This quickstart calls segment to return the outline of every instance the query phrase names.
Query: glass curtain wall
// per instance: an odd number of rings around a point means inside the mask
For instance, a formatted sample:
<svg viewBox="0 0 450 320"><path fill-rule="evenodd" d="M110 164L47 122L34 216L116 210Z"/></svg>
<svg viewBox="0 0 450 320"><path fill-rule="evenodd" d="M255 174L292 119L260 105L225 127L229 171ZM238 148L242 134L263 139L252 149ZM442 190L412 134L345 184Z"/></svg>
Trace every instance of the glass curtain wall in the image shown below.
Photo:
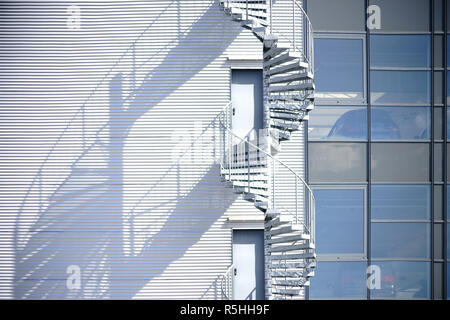
<svg viewBox="0 0 450 320"><path fill-rule="evenodd" d="M444 30L447 26L443 12L450 10L442 0L344 0L331 4L326 0L311 0L305 3L315 31L315 62L316 108L311 114L308 123L308 170L310 182L313 186L317 204L316 217L318 266L309 291L309 299L440 299L448 296L447 283L449 243L447 235L449 230L448 220L442 209L450 206L447 189L448 171L443 164L447 162L447 145L443 143L448 137L446 89L450 91L445 72L448 59L445 53L448 42ZM367 285L366 279L373 274L373 268L379 271L379 285Z"/></svg>

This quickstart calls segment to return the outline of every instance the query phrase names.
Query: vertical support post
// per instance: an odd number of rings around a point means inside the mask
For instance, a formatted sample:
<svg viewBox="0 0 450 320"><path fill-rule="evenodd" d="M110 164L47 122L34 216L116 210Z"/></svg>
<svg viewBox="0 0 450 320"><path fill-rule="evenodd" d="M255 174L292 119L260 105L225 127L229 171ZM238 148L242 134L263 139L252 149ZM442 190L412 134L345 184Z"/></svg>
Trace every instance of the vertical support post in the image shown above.
<svg viewBox="0 0 450 320"><path fill-rule="evenodd" d="M246 0L246 22L248 22L248 0Z"/></svg>
<svg viewBox="0 0 450 320"><path fill-rule="evenodd" d="M271 176L272 184L272 209L275 209L275 168L275 164L274 160L270 158L272 168L272 178Z"/></svg>
<svg viewBox="0 0 450 320"><path fill-rule="evenodd" d="M298 181L297 177L294 176L295 182L295 216L296 224L298 224Z"/></svg>
<svg viewBox="0 0 450 320"><path fill-rule="evenodd" d="M250 180L250 144L248 143L246 144L247 158L247 166L248 184L248 193L250 193L250 189L251 185ZM249 142L249 136L246 137L247 142Z"/></svg>
<svg viewBox="0 0 450 320"><path fill-rule="evenodd" d="M231 141L232 137L231 135L227 135L229 136L228 141L228 181L231 181L231 149L232 143Z"/></svg>
<svg viewBox="0 0 450 320"><path fill-rule="evenodd" d="M293 48L295 51L296 46L295 35L295 29L296 31L295 24L295 0L292 0L292 12L293 24L292 22L293 30Z"/></svg>
<svg viewBox="0 0 450 320"><path fill-rule="evenodd" d="M83 104L81 112L82 112L82 120L81 118L82 125L82 150L84 153L85 147L86 149L86 144L85 121L85 104Z"/></svg>
<svg viewBox="0 0 450 320"><path fill-rule="evenodd" d="M270 15L270 19L269 23L270 27L270 32L272 35L273 31L272 33L273 29L272 16L272 0L269 0L269 5Z"/></svg>

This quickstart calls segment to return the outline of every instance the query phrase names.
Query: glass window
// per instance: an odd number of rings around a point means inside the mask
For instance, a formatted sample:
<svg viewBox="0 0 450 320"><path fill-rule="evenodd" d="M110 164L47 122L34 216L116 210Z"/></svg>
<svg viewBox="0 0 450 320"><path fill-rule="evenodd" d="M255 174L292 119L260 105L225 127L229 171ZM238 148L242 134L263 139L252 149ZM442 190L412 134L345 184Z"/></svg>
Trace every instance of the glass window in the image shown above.
<svg viewBox="0 0 450 320"><path fill-rule="evenodd" d="M322 143L312 142L308 144L308 158L310 178L312 182L363 182L367 181L366 162L366 143Z"/></svg>
<svg viewBox="0 0 450 320"><path fill-rule="evenodd" d="M447 219L450 219L450 189L448 184L447 186L447 196L446 194L447 200L446 202L447 206L446 210L447 214ZM450 237L447 238L450 239ZM450 256L449 257L450 259Z"/></svg>
<svg viewBox="0 0 450 320"><path fill-rule="evenodd" d="M430 223L419 223L413 222L409 223L397 222L388 223L384 222L373 222L371 225L371 246L372 258L421 258L425 259L430 257Z"/></svg>
<svg viewBox="0 0 450 320"><path fill-rule="evenodd" d="M371 185L371 216L372 220L426 220L430 219L430 185Z"/></svg>
<svg viewBox="0 0 450 320"><path fill-rule="evenodd" d="M374 182L429 182L429 144L423 143L373 143L371 150L371 165L372 177Z"/></svg>
<svg viewBox="0 0 450 320"><path fill-rule="evenodd" d="M365 31L365 9L364 2L359 0L339 0L339 2L326 0L308 0L306 7L313 26L314 31Z"/></svg>
<svg viewBox="0 0 450 320"><path fill-rule="evenodd" d="M377 5L380 7L381 15L381 29L377 30L373 30L370 32L387 32L385 31L393 32L426 32L430 31L430 0L369 0L369 5Z"/></svg>
<svg viewBox="0 0 450 320"><path fill-rule="evenodd" d="M317 254L364 254L364 189L315 189L314 193L316 201L316 246Z"/></svg>
<svg viewBox="0 0 450 320"><path fill-rule="evenodd" d="M433 49L434 55L434 67L437 68L443 68L444 57L444 52L443 47L444 49L444 37L441 35L435 35L434 38L434 51Z"/></svg>
<svg viewBox="0 0 450 320"><path fill-rule="evenodd" d="M363 38L354 39L350 38L341 39L335 38L316 38L315 41L315 97L319 99L328 99L335 102L350 100L363 102L364 98L364 78L363 47Z"/></svg>
<svg viewBox="0 0 450 320"><path fill-rule="evenodd" d="M431 48L431 39L429 35L370 35L371 67L413 68L421 68L430 67L431 63Z"/></svg>
<svg viewBox="0 0 450 320"><path fill-rule="evenodd" d="M442 140L443 138L443 118L444 120L443 108L441 107L434 107L434 139L437 140Z"/></svg>
<svg viewBox="0 0 450 320"><path fill-rule="evenodd" d="M450 223L447 223L447 258L450 262ZM450 274L449 275L450 277Z"/></svg>
<svg viewBox="0 0 450 320"><path fill-rule="evenodd" d="M377 265L381 271L381 289L371 289L371 298L375 299L379 298L388 299L423 299L430 298L430 277L430 262L402 261L373 261L372 265Z"/></svg>
<svg viewBox="0 0 450 320"><path fill-rule="evenodd" d="M334 106L332 107L318 106L310 116L310 119L308 123L308 136L310 140L360 140L367 139L367 108L363 107L340 107Z"/></svg>
<svg viewBox="0 0 450 320"><path fill-rule="evenodd" d="M404 70L400 71L386 70L372 70L370 74L371 84L371 102L374 104L402 104L423 105L430 104L430 72L426 71Z"/></svg>
<svg viewBox="0 0 450 320"><path fill-rule="evenodd" d="M447 295L447 299L450 299L450 277L448 275L450 275L450 263L447 263Z"/></svg>
<svg viewBox="0 0 450 320"><path fill-rule="evenodd" d="M431 125L430 112L430 108L426 107L400 107L373 107L371 110L371 138L374 140L425 140L430 139L430 129Z"/></svg>
<svg viewBox="0 0 450 320"><path fill-rule="evenodd" d="M354 299L367 299L366 274L367 262L324 262L318 261L315 272L315 276L311 278L311 282L309 294L311 299L337 299L341 298Z"/></svg>

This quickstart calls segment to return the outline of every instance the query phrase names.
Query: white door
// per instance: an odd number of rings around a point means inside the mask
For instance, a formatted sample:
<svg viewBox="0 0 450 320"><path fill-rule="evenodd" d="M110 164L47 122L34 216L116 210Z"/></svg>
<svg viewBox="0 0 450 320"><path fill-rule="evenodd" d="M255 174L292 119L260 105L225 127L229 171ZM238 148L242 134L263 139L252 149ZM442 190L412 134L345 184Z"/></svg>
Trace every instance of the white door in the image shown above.
<svg viewBox="0 0 450 320"><path fill-rule="evenodd" d="M243 139L253 129L258 130L262 128L263 122L263 113L262 70L237 70L232 70L232 83L231 92L233 107L233 113L232 128L234 133Z"/></svg>
<svg viewBox="0 0 450 320"><path fill-rule="evenodd" d="M241 300L261 300L265 299L264 288L264 242L263 238L264 234L262 230L233 230L233 246L234 284L233 289L234 299Z"/></svg>

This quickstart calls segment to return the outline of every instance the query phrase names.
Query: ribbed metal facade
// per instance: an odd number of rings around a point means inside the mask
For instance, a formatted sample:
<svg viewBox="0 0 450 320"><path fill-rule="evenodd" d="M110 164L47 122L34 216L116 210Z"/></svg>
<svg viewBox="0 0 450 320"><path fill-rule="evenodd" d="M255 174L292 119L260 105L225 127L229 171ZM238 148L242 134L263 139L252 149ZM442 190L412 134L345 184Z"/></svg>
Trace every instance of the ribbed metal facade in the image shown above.
<svg viewBox="0 0 450 320"><path fill-rule="evenodd" d="M221 182L218 167L214 162L215 151L214 128L209 125L230 99L230 56L248 56L262 58L262 44L254 35L220 11L216 1L181 0L173 1L76 1L80 12L79 29L71 1L3 1L0 5L0 155L0 297L22 299L104 298L221 299L220 277L231 263L231 230L226 220L231 214L262 215L251 203L243 200ZM73 266L81 271L80 287L73 288Z"/></svg>

